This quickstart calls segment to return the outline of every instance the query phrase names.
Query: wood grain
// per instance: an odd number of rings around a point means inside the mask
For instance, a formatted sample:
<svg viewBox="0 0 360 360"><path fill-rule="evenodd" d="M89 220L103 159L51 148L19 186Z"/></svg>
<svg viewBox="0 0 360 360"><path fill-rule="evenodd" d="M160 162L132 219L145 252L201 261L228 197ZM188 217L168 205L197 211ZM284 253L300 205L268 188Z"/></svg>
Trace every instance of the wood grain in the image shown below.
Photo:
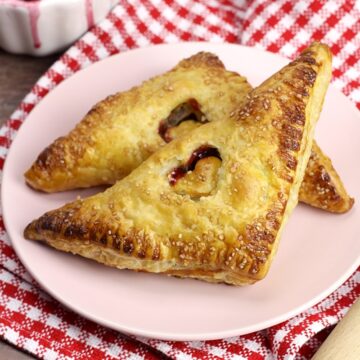
<svg viewBox="0 0 360 360"><path fill-rule="evenodd" d="M24 96L28 93L37 80L49 67L58 57L58 55L40 58L35 58L28 56L17 56L5 53L0 49L0 125L10 116Z"/></svg>
<svg viewBox="0 0 360 360"><path fill-rule="evenodd" d="M15 109L24 96L28 93L36 81L58 57L58 55L40 58L35 58L27 56L17 56L8 54L0 50L0 125L2 125ZM0 359L23 360L27 360L34 359L34 357L19 350L5 342L0 340Z"/></svg>
<svg viewBox="0 0 360 360"><path fill-rule="evenodd" d="M312 359L313 360L360 360L360 300L358 300L350 309L345 316L330 334Z"/></svg>

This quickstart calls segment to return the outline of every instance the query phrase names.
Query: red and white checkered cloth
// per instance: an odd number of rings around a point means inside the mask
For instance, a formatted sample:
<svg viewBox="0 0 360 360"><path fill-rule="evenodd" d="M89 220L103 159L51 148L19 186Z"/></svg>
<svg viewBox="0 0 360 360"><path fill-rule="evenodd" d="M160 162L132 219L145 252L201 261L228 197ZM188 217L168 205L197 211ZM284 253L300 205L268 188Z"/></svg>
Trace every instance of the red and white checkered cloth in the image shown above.
<svg viewBox="0 0 360 360"><path fill-rule="evenodd" d="M103 21L84 36L59 59L39 80L0 132L0 163L1 169L9 147L21 124L33 108L49 91L78 70L110 55L130 49L158 43L170 43L194 40L238 43L276 52L292 58L313 40L320 40L329 44L334 55L334 73L333 84L347 95L360 109L360 2L347 0L320 1L310 0L248 0L120 0L120 4ZM334 293L317 305L303 313L283 323L266 330L243 336L214 341L173 342L139 338L133 339L84 319L65 308L40 290L20 263L11 246L2 221L0 221L0 335L9 342L41 358L50 359L154 359L170 357L176 359L309 359L330 331L360 295L360 268Z"/></svg>

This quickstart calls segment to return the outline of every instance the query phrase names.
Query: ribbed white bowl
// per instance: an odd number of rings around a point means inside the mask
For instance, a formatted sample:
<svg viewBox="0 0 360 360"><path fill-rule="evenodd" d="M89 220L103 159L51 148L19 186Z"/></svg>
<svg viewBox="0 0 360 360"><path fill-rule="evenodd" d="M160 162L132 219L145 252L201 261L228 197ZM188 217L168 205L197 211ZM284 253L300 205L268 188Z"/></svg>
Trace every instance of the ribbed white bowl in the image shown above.
<svg viewBox="0 0 360 360"><path fill-rule="evenodd" d="M64 49L72 43L91 27L95 23L103 19L118 0L44 0L38 1L8 0L0 0L0 47L12 53L25 54L40 56L46 55Z"/></svg>

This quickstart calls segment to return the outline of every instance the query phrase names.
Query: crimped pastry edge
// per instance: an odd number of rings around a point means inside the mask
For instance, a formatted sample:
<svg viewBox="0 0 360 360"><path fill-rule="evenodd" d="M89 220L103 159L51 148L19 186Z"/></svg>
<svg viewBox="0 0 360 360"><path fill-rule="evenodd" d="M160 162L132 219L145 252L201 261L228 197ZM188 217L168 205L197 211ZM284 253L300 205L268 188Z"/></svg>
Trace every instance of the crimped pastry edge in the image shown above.
<svg viewBox="0 0 360 360"><path fill-rule="evenodd" d="M89 245L79 241L75 241L70 243L59 240L47 240L46 243L59 250L81 256L105 265L111 267L123 270L126 269L161 274L165 274L182 278L191 278L203 280L214 283L225 283L229 285L234 285L239 286L252 284L257 281L232 272L227 269L215 268L209 267L205 269L203 264L193 264L193 268L186 267L176 263L176 260L157 260L141 259L121 254L112 249L89 243Z"/></svg>

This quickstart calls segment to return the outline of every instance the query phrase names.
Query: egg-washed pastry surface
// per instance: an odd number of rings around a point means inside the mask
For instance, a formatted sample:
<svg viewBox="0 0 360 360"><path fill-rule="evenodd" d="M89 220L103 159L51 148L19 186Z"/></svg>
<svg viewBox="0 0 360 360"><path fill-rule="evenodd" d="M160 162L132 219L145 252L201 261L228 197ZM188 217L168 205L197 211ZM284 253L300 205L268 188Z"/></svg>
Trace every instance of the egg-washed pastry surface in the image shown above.
<svg viewBox="0 0 360 360"><path fill-rule="evenodd" d="M49 192L114 183L128 174L154 152L181 133L188 132L204 123L221 118L237 105L237 96L245 95L252 89L246 79L233 72L226 71L220 60L214 55L207 53L200 53L190 58L183 60L171 71L144 82L142 85L109 97L92 108L82 121L66 136L58 139L41 153L34 164L25 174L26 180L32 187Z"/></svg>
<svg viewBox="0 0 360 360"><path fill-rule="evenodd" d="M343 213L351 209L354 203L354 199L349 196L338 174L335 170L330 159L325 155L314 140L311 154L302 184L300 188L299 197L302 201L310 205L330 212L339 213Z"/></svg>
<svg viewBox="0 0 360 360"><path fill-rule="evenodd" d="M74 129L66 136L58 139L41 153L30 169L25 174L27 183L36 189L52 192L113 183L127 175L149 156L163 145L205 123L217 120L223 120L237 106L241 106L246 100L246 96L252 89L246 79L235 73L227 71L219 59L211 53L200 53L182 61L171 71L152 79L129 91L116 94L97 104ZM309 175L307 170L306 184L300 192L300 201L333 212L345 212L351 208L352 200L347 193L330 161L316 146L313 150L315 156L312 163L330 178L336 198L327 192L321 195L322 202L318 201L319 196L317 179ZM273 89L276 95L278 89Z"/></svg>
<svg viewBox="0 0 360 360"><path fill-rule="evenodd" d="M212 282L223 282L236 285L252 284L266 275L278 245L280 234L286 221L296 204L300 186L311 151L314 127L320 113L324 97L331 75L331 54L326 46L315 43L296 60L249 93L246 103L224 120L208 123L173 141L152 155L129 175L104 192L83 200L78 200L45 214L27 226L24 234L27 239L41 240L58 249L87 257L110 266L200 279ZM273 89L279 89L275 95Z"/></svg>

